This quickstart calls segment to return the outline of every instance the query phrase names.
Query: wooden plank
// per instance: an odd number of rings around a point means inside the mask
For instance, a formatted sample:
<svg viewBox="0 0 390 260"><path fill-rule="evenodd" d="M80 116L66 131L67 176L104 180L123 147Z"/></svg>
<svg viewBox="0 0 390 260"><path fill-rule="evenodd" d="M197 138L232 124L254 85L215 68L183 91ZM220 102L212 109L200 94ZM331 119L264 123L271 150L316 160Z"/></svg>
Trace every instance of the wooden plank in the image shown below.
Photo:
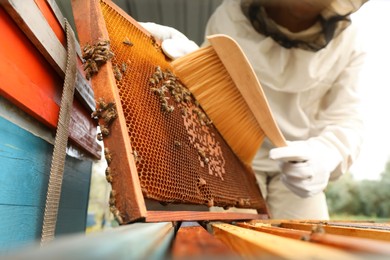
<svg viewBox="0 0 390 260"><path fill-rule="evenodd" d="M256 224L252 224L244 222L239 222L235 224L240 227L251 229L263 232L280 236L285 237L301 240L305 239L309 239L311 232L307 231L282 228L272 226L269 224L264 224L260 223Z"/></svg>
<svg viewBox="0 0 390 260"><path fill-rule="evenodd" d="M97 233L92 233L88 235L81 234L66 236L57 239L47 246L41 248L37 246L10 255L10 257L17 259L83 259L87 260L112 259L166 259L168 254L169 246L173 238L174 230L172 223L167 223L138 223L119 227Z"/></svg>
<svg viewBox="0 0 390 260"><path fill-rule="evenodd" d="M140 182L138 176L134 174L128 174L136 171L134 156L129 156L133 153L122 107L118 90L116 85L111 62L108 62L99 68L99 73L91 79L96 98L102 98L107 102L116 102L117 117L110 126L111 133L115 133L103 139L105 147L115 147L115 151L110 167L115 170L116 177L112 184L113 190L128 191L125 195L116 196L115 206L119 211L124 223L142 220L146 217L146 208L145 203L140 186ZM105 24L98 2L93 0L85 1L72 0L72 7L81 46L91 43L95 43L102 40L109 39L108 33Z"/></svg>
<svg viewBox="0 0 390 260"><path fill-rule="evenodd" d="M267 260L267 257L273 258L278 257L284 259L362 259L353 254L326 246L318 245L292 239L264 233L227 224L211 224L214 235L235 250L242 256L246 258L258 258L263 257Z"/></svg>
<svg viewBox="0 0 390 260"><path fill-rule="evenodd" d="M60 100L62 80L55 72L51 66L45 61L35 47L16 25L2 7L0 7L0 29L3 36L8 41L0 41L0 73L1 80L0 87L0 94L53 130L57 125L59 109L58 102ZM70 136L72 143L81 147L90 155L96 158L100 158L100 153L101 147L96 142L96 124L91 120L90 115L77 101L74 101L73 106Z"/></svg>
<svg viewBox="0 0 390 260"><path fill-rule="evenodd" d="M344 227L340 226L335 226L323 224L322 227L326 233L340 235L356 237L372 239L390 241L390 231L386 230L379 230L363 228ZM281 222L280 227L295 229L302 230L306 230L310 231L318 225L316 224L301 223L287 222Z"/></svg>
<svg viewBox="0 0 390 260"><path fill-rule="evenodd" d="M54 0L34 0L36 4L39 9L56 36L64 47L66 46L65 35L64 19L65 19ZM79 43L77 40L75 44L78 57L78 67L76 79L75 94L76 98L80 101L89 112L95 111L95 105L94 94L90 83L86 80L82 62L83 59Z"/></svg>
<svg viewBox="0 0 390 260"><path fill-rule="evenodd" d="M224 244L209 233L201 226L195 222L183 222L180 227L176 234L175 239L173 243L172 250L172 258L175 259L182 258L180 259L191 258L211 258L215 257L219 258L228 257L238 257L238 255Z"/></svg>
<svg viewBox="0 0 390 260"><path fill-rule="evenodd" d="M344 235L335 235L317 232L276 227L268 224L251 224L243 222L237 223L237 227L238 226L251 229L258 231L299 240L303 240L307 241L321 244L335 247L346 250L351 251L362 253L378 254L383 255L390 255L390 243L371 239L360 238L343 236Z"/></svg>
<svg viewBox="0 0 390 260"><path fill-rule="evenodd" d="M58 39L62 39L59 35L65 36L65 27L64 20L65 18L55 0L34 0L37 5L45 17L48 22L50 26L56 34ZM79 58L81 60L83 59L81 49L78 41L77 40L75 44L76 46L76 51ZM70 24L74 25L73 19L71 18L74 17L70 14L67 19ZM60 25L61 29L60 33L56 33L58 31L53 28ZM62 40L61 40L64 46L66 41ZM49 15L49 13L55 14L54 15ZM67 8L70 8L70 4L69 2L69 7ZM56 21L54 21L54 18L56 18Z"/></svg>
<svg viewBox="0 0 390 260"><path fill-rule="evenodd" d="M229 212L215 212L183 211L153 211L149 210L147 213L146 222L167 221L190 221L213 220L237 220L260 219L264 219L268 218L268 215L264 214L239 213Z"/></svg>
<svg viewBox="0 0 390 260"><path fill-rule="evenodd" d="M42 207L34 207L22 205L5 205L0 202L0 217L1 221L0 226L0 255L3 253L21 248L31 244L40 237L41 231L43 215Z"/></svg>

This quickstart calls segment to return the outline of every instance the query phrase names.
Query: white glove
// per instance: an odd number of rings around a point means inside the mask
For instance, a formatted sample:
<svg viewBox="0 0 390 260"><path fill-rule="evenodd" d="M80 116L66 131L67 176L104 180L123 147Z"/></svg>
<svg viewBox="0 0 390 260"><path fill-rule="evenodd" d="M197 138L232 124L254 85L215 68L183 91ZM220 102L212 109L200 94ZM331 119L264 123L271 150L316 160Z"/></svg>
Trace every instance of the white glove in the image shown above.
<svg viewBox="0 0 390 260"><path fill-rule="evenodd" d="M269 156L272 159L281 161L281 181L294 193L301 197L310 197L324 190L328 183L331 172L341 163L342 157L338 150L323 140L316 138L312 138L305 141L296 141L288 142L288 146L271 149Z"/></svg>
<svg viewBox="0 0 390 260"><path fill-rule="evenodd" d="M190 40L182 33L175 29L171 27L165 26L150 22L144 23L139 23L149 32L156 38L160 39L162 42L162 49L167 56L173 60L196 50L200 48L195 42Z"/></svg>

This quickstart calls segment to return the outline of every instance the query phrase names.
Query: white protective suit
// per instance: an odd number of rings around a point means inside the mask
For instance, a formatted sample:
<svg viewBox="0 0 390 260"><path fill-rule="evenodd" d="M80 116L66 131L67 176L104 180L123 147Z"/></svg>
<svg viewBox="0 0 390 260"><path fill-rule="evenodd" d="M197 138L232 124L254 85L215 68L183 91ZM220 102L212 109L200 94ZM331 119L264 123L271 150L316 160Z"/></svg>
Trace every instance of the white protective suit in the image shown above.
<svg viewBox="0 0 390 260"><path fill-rule="evenodd" d="M217 9L211 17L206 28L206 35L219 34L227 34L236 40L243 50L253 67L263 88L277 123L285 137L289 141L303 140L320 136L331 143L342 158L342 163L331 173L330 180L336 179L348 169L357 156L362 142L362 134L363 126L359 109L360 105L358 91L357 75L363 63L364 53L355 41L356 31L353 25L349 26L336 37L324 48L316 52L295 48L288 49L281 46L270 37L262 35L256 31L241 10L239 0L225 0ZM280 182L280 168L277 161L269 160L269 150L274 147L266 139L252 164L255 171L263 194L266 198L272 218L288 218L325 219L329 218L324 192L309 198L302 198L295 195ZM306 30L298 33L292 33L283 27L278 28L291 38L307 37L321 29L319 23Z"/></svg>

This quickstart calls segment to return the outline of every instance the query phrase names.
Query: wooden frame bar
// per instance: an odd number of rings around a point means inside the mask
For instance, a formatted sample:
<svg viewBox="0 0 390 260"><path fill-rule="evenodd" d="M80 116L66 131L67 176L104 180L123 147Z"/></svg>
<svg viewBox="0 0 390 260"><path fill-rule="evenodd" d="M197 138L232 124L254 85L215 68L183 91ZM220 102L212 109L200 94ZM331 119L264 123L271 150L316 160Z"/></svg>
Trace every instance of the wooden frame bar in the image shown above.
<svg viewBox="0 0 390 260"><path fill-rule="evenodd" d="M372 226L369 229L360 227L361 228L346 226L336 226L329 224L314 224L306 223L286 222L282 222L279 227L310 231L317 226L320 225L326 233L331 234L349 236L387 241L390 241L390 230L383 230L373 229Z"/></svg>
<svg viewBox="0 0 390 260"><path fill-rule="evenodd" d="M128 190L126 196L115 196L116 206L120 213L124 223L139 221L144 221L147 215L145 203L142 193L138 176L127 173L136 172L134 157L129 155L133 153L126 125L123 109L119 101L116 103L117 119L111 124L111 132L116 134L114 139L111 135L104 139L104 145L107 147L115 147L115 152L110 167L114 168L117 176L111 184L113 190ZM80 44L82 46L92 42L97 42L101 40L109 39L104 20L96 1L90 0L81 1L76 0L71 1L75 22ZM112 64L108 62L99 69L99 73L91 79L96 99L103 98L106 102L110 102L121 99L117 88L112 70Z"/></svg>
<svg viewBox="0 0 390 260"><path fill-rule="evenodd" d="M301 259L361 259L350 252L345 251L327 246L309 243L293 239L256 231L228 224L211 224L214 235L232 248L245 258L253 259L262 258Z"/></svg>
<svg viewBox="0 0 390 260"><path fill-rule="evenodd" d="M386 242L378 241L370 239L341 235L337 235L318 232L309 231L305 230L300 230L289 228L285 228L263 224L259 223L260 225L246 223L241 222L237 224L238 226L262 232L295 239L298 240L302 240L316 243L331 246L350 251L363 253L378 254L390 254L390 244Z"/></svg>

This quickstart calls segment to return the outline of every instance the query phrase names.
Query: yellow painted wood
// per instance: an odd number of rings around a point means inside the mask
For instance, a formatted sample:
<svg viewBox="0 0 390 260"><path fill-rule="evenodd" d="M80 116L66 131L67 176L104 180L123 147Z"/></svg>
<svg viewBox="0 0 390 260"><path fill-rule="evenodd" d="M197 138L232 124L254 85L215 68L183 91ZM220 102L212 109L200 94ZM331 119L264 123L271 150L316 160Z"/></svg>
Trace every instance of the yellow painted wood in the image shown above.
<svg viewBox="0 0 390 260"><path fill-rule="evenodd" d="M246 258L251 259L255 259L259 257L280 257L284 259L314 259L318 260L322 259L326 260L333 259L343 260L356 259L364 259L347 252L326 246L318 245L303 241L296 240L256 231L228 224L212 224L213 234L227 244Z"/></svg>
<svg viewBox="0 0 390 260"><path fill-rule="evenodd" d="M381 230L370 228L362 228L343 226L334 226L330 224L321 224L322 227L326 233L331 234L348 236L380 240L386 241L390 241L390 230ZM318 224L303 223L283 222L279 225L284 228L288 228L300 230L306 230L310 231Z"/></svg>

